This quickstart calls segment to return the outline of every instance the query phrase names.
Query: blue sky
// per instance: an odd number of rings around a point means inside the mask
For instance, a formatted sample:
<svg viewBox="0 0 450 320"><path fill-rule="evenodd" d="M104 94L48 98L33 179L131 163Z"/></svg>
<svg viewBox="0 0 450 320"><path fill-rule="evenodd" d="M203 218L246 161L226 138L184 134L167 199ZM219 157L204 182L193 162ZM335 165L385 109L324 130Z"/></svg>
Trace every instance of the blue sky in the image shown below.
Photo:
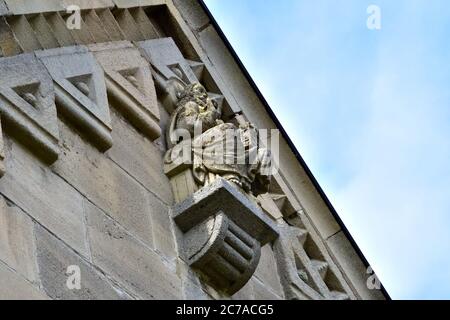
<svg viewBox="0 0 450 320"><path fill-rule="evenodd" d="M206 0L207 5L314 174L393 299L450 299L450 64L450 6L447 0L393 0L379 1L351 0L340 1L324 0ZM369 30L366 25L368 15L366 10L373 3L381 8L381 30Z"/></svg>

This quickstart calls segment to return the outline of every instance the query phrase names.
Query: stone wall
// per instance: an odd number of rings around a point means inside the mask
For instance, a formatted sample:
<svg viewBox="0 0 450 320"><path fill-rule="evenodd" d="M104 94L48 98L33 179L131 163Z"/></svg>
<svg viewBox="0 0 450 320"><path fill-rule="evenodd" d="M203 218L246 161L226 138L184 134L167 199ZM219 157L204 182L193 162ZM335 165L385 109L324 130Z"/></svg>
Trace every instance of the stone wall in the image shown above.
<svg viewBox="0 0 450 320"><path fill-rule="evenodd" d="M179 238L181 232L170 217L175 200L171 183L163 171L164 134L171 111L157 85L158 77L154 71L171 72L167 67L175 63L189 77L204 84L211 97L222 103L226 119L244 117L261 128L272 129L276 126L196 1L128 0L81 1L83 29L70 32L60 25L64 18L67 1L30 1L0 0L0 67L3 77L0 81L0 177L0 246L0 299L303 299L336 299L383 298L380 292L369 292L365 286L364 266L340 228L313 187L285 141L280 141L281 169L269 192L260 198L262 210L279 228L280 238L263 246L258 267L249 282L231 297L214 289L180 258ZM81 271L81 289L69 289L68 284L74 265Z"/></svg>

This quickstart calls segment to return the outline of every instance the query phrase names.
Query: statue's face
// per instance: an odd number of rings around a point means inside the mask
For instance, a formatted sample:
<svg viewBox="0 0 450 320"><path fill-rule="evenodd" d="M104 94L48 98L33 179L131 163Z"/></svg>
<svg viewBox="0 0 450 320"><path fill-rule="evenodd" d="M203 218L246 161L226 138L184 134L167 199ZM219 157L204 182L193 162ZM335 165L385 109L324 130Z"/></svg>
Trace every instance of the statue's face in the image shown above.
<svg viewBox="0 0 450 320"><path fill-rule="evenodd" d="M207 101L208 95L205 88L200 84L196 84L192 89L193 96L205 102Z"/></svg>

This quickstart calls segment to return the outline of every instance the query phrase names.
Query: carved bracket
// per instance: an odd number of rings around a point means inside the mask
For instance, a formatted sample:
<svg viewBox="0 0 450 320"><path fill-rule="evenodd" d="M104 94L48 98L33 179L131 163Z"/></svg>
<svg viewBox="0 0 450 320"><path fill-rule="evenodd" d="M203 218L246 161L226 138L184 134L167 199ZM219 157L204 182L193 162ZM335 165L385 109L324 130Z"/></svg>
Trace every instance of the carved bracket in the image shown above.
<svg viewBox="0 0 450 320"><path fill-rule="evenodd" d="M217 289L231 295L241 289L254 273L259 261L262 246L278 237L275 225L249 197L241 192L231 184L222 178L218 178L215 182L202 188L177 205L173 207L173 219L183 234L180 240L181 254L182 259L205 275L211 284Z"/></svg>
<svg viewBox="0 0 450 320"><path fill-rule="evenodd" d="M117 102L116 106L129 120L131 124L152 140L157 139L161 134L161 129L159 125L160 116L157 101L156 93L149 63L141 56L140 51L129 42L123 40L122 42L93 45L89 47L105 71L108 95L111 100Z"/></svg>
<svg viewBox="0 0 450 320"><path fill-rule="evenodd" d="M94 58L93 54L89 52L87 47L81 46L60 48L35 52L39 59L43 62L53 79L55 84L56 100L58 109L61 113L84 133L87 139L102 151L109 149L112 145L110 117L109 109L103 72L101 68Z"/></svg>
<svg viewBox="0 0 450 320"><path fill-rule="evenodd" d="M51 78L43 64L38 60L34 54L24 54L12 57L0 59L0 71L2 75L0 79L0 110L5 127L11 128L9 133L30 147L33 152L48 162L53 163L58 157L59 150L58 145L59 136L58 132L56 108L54 101L54 91Z"/></svg>

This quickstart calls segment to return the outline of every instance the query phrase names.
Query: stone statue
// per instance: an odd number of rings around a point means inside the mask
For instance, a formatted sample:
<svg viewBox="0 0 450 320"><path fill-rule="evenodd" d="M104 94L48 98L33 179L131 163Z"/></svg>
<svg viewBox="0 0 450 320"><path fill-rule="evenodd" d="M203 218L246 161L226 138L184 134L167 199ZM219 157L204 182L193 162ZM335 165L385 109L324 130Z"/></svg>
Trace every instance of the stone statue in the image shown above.
<svg viewBox="0 0 450 320"><path fill-rule="evenodd" d="M270 171L271 163L271 153L266 149L261 147L259 143L258 131L252 124L240 119L235 123L225 123L220 119L221 111L215 102L211 100L205 88L199 83L193 83L185 87L178 95L178 100L176 109L172 115L167 134L168 151L165 158L166 165L174 161L178 153L173 152L174 147L189 140L191 165L192 173L196 183L201 187L212 183L219 177L230 182L246 193L252 196L267 192L271 177Z"/></svg>

